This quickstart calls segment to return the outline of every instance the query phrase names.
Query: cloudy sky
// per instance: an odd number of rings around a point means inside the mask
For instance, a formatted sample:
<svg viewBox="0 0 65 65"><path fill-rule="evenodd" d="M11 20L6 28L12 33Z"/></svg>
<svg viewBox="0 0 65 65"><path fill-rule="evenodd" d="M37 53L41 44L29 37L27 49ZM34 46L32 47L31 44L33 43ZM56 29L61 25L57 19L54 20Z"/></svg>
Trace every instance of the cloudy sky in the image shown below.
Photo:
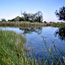
<svg viewBox="0 0 65 65"><path fill-rule="evenodd" d="M44 20L47 21L53 21L57 22L58 20L58 19L55 14L56 9L57 10L59 10L60 7L65 6L65 0L0 0L0 19L4 18L7 19L11 19L17 16L21 16L21 10L22 12L26 11L28 13L34 13L38 11L42 11Z"/></svg>

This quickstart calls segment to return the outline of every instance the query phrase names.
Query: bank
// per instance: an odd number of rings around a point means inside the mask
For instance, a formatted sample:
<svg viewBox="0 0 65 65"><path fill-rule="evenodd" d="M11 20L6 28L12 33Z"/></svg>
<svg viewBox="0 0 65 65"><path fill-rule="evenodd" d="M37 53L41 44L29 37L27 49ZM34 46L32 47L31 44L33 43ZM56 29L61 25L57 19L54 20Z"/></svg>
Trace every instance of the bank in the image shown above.
<svg viewBox="0 0 65 65"><path fill-rule="evenodd" d="M24 21L20 22L18 22L20 21L16 22L12 21L14 22L0 22L0 28L1 26L10 27L40 27L47 26L60 27L60 28L65 27L65 23L60 22L54 23L56 22L52 22L48 23L49 22L44 23L40 23L36 22L32 23Z"/></svg>

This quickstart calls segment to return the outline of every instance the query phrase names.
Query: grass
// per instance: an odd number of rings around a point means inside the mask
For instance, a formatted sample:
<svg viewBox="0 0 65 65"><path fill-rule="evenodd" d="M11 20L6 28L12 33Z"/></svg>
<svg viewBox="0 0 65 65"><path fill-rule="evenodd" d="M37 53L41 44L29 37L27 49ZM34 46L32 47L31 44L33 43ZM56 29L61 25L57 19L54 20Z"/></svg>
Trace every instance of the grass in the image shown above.
<svg viewBox="0 0 65 65"><path fill-rule="evenodd" d="M65 23L47 23L44 25L49 26L57 27L61 28L65 27Z"/></svg>
<svg viewBox="0 0 65 65"><path fill-rule="evenodd" d="M0 65L30 65L29 62L30 61L26 58L25 49L25 48L23 44L25 43L25 38L20 35L10 31L0 31Z"/></svg>
<svg viewBox="0 0 65 65"><path fill-rule="evenodd" d="M36 23L24 22L16 22L12 21L14 22L0 22L0 26L9 26L18 27L22 26L20 27L38 27L47 26L60 27L60 28L65 27L65 23L60 22L62 23L54 23L56 22L48 23L38 23L34 22Z"/></svg>
<svg viewBox="0 0 65 65"><path fill-rule="evenodd" d="M22 26L20 27L39 27L45 25L40 23L36 23L24 22L0 22L0 26L9 26L18 27Z"/></svg>
<svg viewBox="0 0 65 65"><path fill-rule="evenodd" d="M63 53L62 50L60 50L55 45L52 47L52 46L48 48L45 40L43 38L44 43L49 53L49 56L46 58L46 60L44 60L44 56L43 56L43 61L42 61L42 64L41 61L39 60L39 62L37 63L37 61L34 58L31 59L27 57L27 55L26 55L25 38L22 36L16 33L11 31L0 31L0 65L64 65L65 64L65 60L64 60L64 62L62 63L62 61L61 61L62 59L60 58L60 55L58 55L57 50L59 50L62 53ZM53 47L54 47L55 50L57 54L56 55L53 55L52 49L53 50ZM50 60L49 60L49 56L51 57L51 63L49 63L50 62ZM58 59L54 59L54 57L58 58ZM65 57L63 57L65 59ZM44 51L44 50L43 50ZM44 53L44 52L43 53Z"/></svg>
<svg viewBox="0 0 65 65"><path fill-rule="evenodd" d="M20 61L18 57L21 51L22 45L24 43L25 39L19 35L13 32L7 31L0 31L0 65L21 65L19 63ZM17 57L17 55L18 55L18 56Z"/></svg>

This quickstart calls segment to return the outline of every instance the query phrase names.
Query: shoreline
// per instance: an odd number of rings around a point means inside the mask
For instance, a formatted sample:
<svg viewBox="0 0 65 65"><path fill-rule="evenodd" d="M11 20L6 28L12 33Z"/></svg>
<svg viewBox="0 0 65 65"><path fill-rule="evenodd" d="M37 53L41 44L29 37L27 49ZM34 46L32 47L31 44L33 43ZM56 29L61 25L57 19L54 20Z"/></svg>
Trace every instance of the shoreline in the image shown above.
<svg viewBox="0 0 65 65"><path fill-rule="evenodd" d="M1 26L10 27L40 27L47 26L60 27L60 28L65 27L65 23L53 23L55 22L51 23L36 23L24 22L0 22L0 28Z"/></svg>

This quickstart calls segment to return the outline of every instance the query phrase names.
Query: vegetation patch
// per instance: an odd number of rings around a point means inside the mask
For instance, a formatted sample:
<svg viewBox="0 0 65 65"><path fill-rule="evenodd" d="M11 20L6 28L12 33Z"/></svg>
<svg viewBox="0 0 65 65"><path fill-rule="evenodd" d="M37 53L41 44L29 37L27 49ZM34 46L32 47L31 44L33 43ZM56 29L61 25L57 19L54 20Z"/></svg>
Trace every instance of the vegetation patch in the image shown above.
<svg viewBox="0 0 65 65"><path fill-rule="evenodd" d="M24 59L24 57L25 53L23 52L24 48L23 47L23 43L25 43L25 38L20 35L10 31L0 31L0 65L22 65L22 59Z"/></svg>

